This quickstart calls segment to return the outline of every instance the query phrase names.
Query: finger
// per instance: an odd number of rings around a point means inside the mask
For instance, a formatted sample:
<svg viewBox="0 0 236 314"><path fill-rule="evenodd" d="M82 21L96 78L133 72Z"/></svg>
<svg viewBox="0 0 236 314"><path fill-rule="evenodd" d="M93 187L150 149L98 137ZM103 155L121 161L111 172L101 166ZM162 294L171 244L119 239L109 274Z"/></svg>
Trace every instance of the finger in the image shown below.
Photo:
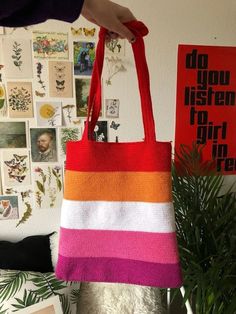
<svg viewBox="0 0 236 314"><path fill-rule="evenodd" d="M133 43L135 40L135 35L124 25L123 25L118 19L116 23L113 22L112 29L110 30L118 34L120 38L125 38L131 43Z"/></svg>

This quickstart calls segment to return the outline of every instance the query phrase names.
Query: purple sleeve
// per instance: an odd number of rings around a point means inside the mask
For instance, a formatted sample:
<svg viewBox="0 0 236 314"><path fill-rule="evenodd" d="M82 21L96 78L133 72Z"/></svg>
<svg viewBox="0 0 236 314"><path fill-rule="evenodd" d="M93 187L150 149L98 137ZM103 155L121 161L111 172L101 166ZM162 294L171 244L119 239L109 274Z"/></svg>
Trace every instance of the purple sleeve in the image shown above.
<svg viewBox="0 0 236 314"><path fill-rule="evenodd" d="M17 27L26 26L43 22L49 19L55 19L64 21L68 22L72 22L78 18L80 14L83 4L84 0L1 0L0 13L0 26Z"/></svg>

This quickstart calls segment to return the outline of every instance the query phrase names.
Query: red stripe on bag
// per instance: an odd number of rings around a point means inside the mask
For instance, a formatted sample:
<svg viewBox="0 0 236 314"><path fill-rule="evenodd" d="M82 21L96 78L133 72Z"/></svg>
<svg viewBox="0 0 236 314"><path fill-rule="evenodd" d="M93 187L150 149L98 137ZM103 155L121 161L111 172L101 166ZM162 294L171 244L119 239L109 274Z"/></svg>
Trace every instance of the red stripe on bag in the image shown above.
<svg viewBox="0 0 236 314"><path fill-rule="evenodd" d="M157 142L149 143L145 142L129 143L106 143L77 141L79 142L67 142L67 150L66 169L70 170L85 171L109 171L171 171L171 143L167 142Z"/></svg>

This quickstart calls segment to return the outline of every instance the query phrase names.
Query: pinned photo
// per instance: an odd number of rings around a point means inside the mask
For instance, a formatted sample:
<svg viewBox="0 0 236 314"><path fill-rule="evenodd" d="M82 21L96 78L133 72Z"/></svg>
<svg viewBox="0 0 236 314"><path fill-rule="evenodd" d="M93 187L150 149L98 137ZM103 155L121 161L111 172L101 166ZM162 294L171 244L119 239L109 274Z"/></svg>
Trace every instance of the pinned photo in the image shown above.
<svg viewBox="0 0 236 314"><path fill-rule="evenodd" d="M26 122L0 122L0 135L1 133L0 140L0 148L26 148L27 146L26 131Z"/></svg>
<svg viewBox="0 0 236 314"><path fill-rule="evenodd" d="M107 99L105 100L106 112L106 117L109 118L119 118L119 107L120 103L119 99Z"/></svg>
<svg viewBox="0 0 236 314"><path fill-rule="evenodd" d="M18 200L18 196L12 195L11 196L7 195L0 195L0 220L5 220L18 219L19 217Z"/></svg>
<svg viewBox="0 0 236 314"><path fill-rule="evenodd" d="M32 162L56 162L57 160L57 155L56 134L56 129L54 128L31 128L30 131L31 142L31 146Z"/></svg>
<svg viewBox="0 0 236 314"><path fill-rule="evenodd" d="M95 59L95 43L93 42L85 42L79 41L73 43L74 51L74 74L77 75L89 75L89 77L92 73L94 63Z"/></svg>

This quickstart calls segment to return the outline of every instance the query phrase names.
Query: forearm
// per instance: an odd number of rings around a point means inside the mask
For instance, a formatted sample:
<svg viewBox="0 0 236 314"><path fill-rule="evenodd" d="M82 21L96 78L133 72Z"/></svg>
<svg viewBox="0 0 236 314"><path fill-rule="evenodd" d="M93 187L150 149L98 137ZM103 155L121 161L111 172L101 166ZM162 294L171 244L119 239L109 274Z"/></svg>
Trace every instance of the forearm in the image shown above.
<svg viewBox="0 0 236 314"><path fill-rule="evenodd" d="M64 21L68 22L72 22L78 18L80 14L83 4L84 0L1 0L0 13L0 25L2 26L17 27L30 25L40 23L45 21L48 19L55 19Z"/></svg>

